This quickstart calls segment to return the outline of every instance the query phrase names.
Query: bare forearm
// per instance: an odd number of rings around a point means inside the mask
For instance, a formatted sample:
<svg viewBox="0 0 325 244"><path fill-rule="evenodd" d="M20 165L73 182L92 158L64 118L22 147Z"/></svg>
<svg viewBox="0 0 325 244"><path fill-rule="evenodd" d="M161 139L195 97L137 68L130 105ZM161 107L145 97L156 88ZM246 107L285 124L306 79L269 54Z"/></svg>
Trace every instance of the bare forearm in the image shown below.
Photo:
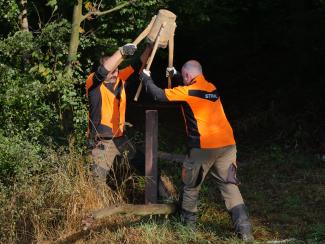
<svg viewBox="0 0 325 244"><path fill-rule="evenodd" d="M114 71L123 60L123 57L120 51L118 49L114 54L103 63L103 65L107 71L111 72Z"/></svg>

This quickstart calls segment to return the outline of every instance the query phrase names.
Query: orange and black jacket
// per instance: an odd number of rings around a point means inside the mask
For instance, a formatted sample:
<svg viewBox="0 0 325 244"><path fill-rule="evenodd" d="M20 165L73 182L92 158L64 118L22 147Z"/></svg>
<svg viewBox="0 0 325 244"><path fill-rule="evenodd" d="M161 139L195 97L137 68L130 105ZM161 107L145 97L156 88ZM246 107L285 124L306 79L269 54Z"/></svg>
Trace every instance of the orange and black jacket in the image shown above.
<svg viewBox="0 0 325 244"><path fill-rule="evenodd" d="M107 83L104 81L109 71L105 69L103 65L99 66L96 72L90 74L86 81L86 95L88 96L89 106L89 117L88 136L100 138L110 138L122 136L125 123L126 99L126 95L125 91L126 81L135 71L138 72L142 64L139 59L135 59L133 63L125 68L119 71L117 79L115 83Z"/></svg>
<svg viewBox="0 0 325 244"><path fill-rule="evenodd" d="M225 115L218 91L216 87L205 79L203 75L197 76L188 86L180 86L170 89L162 89L156 86L151 78L151 77L141 74L141 79L147 92L150 93L155 101L175 102L181 102L181 106L185 121L189 148L218 148L230 145L234 145L235 141L232 129Z"/></svg>

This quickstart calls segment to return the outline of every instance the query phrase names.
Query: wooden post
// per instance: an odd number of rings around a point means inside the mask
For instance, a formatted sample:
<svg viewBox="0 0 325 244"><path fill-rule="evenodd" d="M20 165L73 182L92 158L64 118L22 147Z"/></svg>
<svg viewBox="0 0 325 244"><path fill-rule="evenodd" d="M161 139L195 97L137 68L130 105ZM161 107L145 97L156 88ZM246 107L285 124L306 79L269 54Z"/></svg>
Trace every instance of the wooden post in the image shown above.
<svg viewBox="0 0 325 244"><path fill-rule="evenodd" d="M147 204L151 203L152 204L157 203L158 179L157 159L158 153L158 114L157 110L146 110L146 122L145 145L146 148L145 153L145 180L146 178L145 187L145 203Z"/></svg>

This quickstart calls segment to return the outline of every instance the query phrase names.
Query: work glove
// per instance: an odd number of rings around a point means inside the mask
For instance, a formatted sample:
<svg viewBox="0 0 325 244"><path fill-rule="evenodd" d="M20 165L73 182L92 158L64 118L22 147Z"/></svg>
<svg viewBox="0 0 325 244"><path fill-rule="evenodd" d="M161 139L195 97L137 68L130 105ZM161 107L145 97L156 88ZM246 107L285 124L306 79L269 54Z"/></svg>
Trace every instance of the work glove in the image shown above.
<svg viewBox="0 0 325 244"><path fill-rule="evenodd" d="M140 73L139 76L140 81L144 83L145 85L149 79L150 81L151 79L151 74L150 70L143 69Z"/></svg>
<svg viewBox="0 0 325 244"><path fill-rule="evenodd" d="M177 70L173 67L167 67L166 70L166 77L169 78L167 77L172 77L176 75L177 74Z"/></svg>
<svg viewBox="0 0 325 244"><path fill-rule="evenodd" d="M142 83L147 90L147 88L148 84L152 82L150 70L143 69L140 73L139 76L139 78Z"/></svg>
<svg viewBox="0 0 325 244"><path fill-rule="evenodd" d="M137 50L137 46L135 44L129 43L121 47L119 47L119 50L123 57L124 56L132 56L135 52Z"/></svg>

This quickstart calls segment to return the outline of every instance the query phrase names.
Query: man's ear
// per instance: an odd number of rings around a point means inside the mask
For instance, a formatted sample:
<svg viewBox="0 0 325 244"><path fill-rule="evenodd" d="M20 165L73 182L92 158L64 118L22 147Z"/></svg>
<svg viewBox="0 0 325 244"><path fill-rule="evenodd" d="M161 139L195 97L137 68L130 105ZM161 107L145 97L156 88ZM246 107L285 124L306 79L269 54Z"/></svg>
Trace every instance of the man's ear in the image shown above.
<svg viewBox="0 0 325 244"><path fill-rule="evenodd" d="M186 75L186 83L188 84L191 79L191 75L188 73L184 74Z"/></svg>

